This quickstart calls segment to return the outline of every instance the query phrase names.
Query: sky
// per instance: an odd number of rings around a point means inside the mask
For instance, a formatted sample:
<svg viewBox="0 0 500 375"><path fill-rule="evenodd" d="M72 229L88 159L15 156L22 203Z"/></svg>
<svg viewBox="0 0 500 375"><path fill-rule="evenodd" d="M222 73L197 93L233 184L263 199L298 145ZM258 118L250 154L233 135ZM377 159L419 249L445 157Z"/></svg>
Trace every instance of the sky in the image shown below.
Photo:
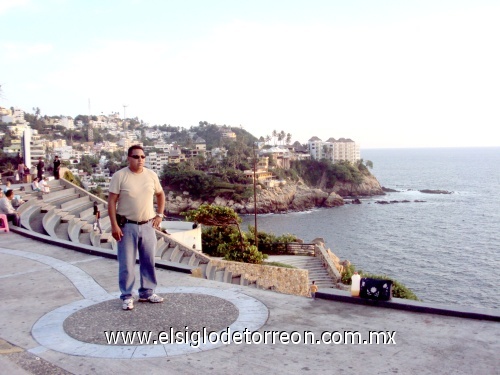
<svg viewBox="0 0 500 375"><path fill-rule="evenodd" d="M304 144L314 135L325 141L329 138L350 138L364 148L451 147L500 147L500 1L491 0L156 0L0 0L0 106L20 108L31 113L36 106L47 116L125 113L126 117L137 117L150 125L166 124L188 128L202 121L220 125L240 126L257 137L269 135L275 130L291 134L293 140Z"/></svg>

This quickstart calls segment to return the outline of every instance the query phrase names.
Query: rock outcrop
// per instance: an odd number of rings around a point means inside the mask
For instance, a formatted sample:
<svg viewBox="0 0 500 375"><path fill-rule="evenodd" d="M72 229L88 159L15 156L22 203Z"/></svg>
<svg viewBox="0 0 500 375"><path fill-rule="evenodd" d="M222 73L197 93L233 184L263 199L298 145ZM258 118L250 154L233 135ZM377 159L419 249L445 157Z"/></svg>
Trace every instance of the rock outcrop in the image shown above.
<svg viewBox="0 0 500 375"><path fill-rule="evenodd" d="M438 190L428 189L424 189L422 190L418 190L422 193L429 194L452 194L452 192L444 190Z"/></svg>
<svg viewBox="0 0 500 375"><path fill-rule="evenodd" d="M376 178L372 175L368 176L365 176L362 183L358 185L351 183L336 183L333 190L339 195L343 197L373 196L376 195L385 195L385 194L380 184Z"/></svg>
<svg viewBox="0 0 500 375"><path fill-rule="evenodd" d="M301 182L295 183L288 182L283 185L270 188L263 188L259 186L257 192L257 212L261 214L268 213L279 213L291 211L302 211L318 207L332 207L344 205L344 196L362 196L385 195L381 187L374 176L365 177L365 181L359 185L344 183L339 184L330 192L315 188L310 188ZM210 202L192 199L188 193L176 194L170 191L167 195L166 210L171 214L178 214L189 210L198 208L202 203L212 203L218 205L231 207L237 212L241 214L250 214L254 213L254 201L252 196L248 201L238 202L221 197L216 197Z"/></svg>

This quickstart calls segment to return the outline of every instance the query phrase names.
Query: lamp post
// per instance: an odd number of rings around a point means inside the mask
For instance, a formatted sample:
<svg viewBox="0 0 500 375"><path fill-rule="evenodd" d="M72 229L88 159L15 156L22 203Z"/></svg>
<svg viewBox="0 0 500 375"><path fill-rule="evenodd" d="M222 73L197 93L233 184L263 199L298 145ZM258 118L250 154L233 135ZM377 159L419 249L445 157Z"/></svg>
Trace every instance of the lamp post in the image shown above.
<svg viewBox="0 0 500 375"><path fill-rule="evenodd" d="M255 141L253 144L253 152L254 156L253 161L253 180L254 200L254 221L255 227L254 231L255 245L258 251L258 238L257 233L258 235L257 222L257 208L256 187L256 160L255 145Z"/></svg>

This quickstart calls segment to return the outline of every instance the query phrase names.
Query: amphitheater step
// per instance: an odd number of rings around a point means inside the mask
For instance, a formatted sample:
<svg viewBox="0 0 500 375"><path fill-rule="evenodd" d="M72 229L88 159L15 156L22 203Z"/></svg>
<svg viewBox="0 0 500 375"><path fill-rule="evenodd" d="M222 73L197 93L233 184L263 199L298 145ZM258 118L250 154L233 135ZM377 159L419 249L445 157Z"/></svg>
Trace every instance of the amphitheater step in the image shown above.
<svg viewBox="0 0 500 375"><path fill-rule="evenodd" d="M223 282L227 283L231 283L232 281L232 272L227 270L224 270L223 281Z"/></svg>
<svg viewBox="0 0 500 375"><path fill-rule="evenodd" d="M215 272L215 275L214 280L216 281L223 282L224 280L224 272L226 271L222 270L219 270Z"/></svg>
<svg viewBox="0 0 500 375"><path fill-rule="evenodd" d="M193 253L190 258L188 264L188 265L192 266L196 266L195 267L199 265L200 260L198 259L194 253Z"/></svg>
<svg viewBox="0 0 500 375"><path fill-rule="evenodd" d="M103 233L100 237L100 242L101 244L111 242L112 237L111 233ZM102 245L101 246L102 248Z"/></svg>
<svg viewBox="0 0 500 375"><path fill-rule="evenodd" d="M105 243L101 243L100 246L102 248L106 249L110 249L110 250L112 249L112 245L111 242L103 242Z"/></svg>
<svg viewBox="0 0 500 375"><path fill-rule="evenodd" d="M91 233L81 233L79 236L79 242L83 244L90 245L91 245L90 234Z"/></svg>
<svg viewBox="0 0 500 375"><path fill-rule="evenodd" d="M93 225L91 224L85 224L81 229L81 233L90 233L93 229Z"/></svg>
<svg viewBox="0 0 500 375"><path fill-rule="evenodd" d="M34 214L30 217L29 224L32 230L37 233L47 235L47 232L44 230L42 221L45 214L46 213L42 213L38 214Z"/></svg>
<svg viewBox="0 0 500 375"><path fill-rule="evenodd" d="M170 258L174 250L174 248L169 248L165 251L164 251L161 257L161 259L168 261L170 261Z"/></svg>
<svg viewBox="0 0 500 375"><path fill-rule="evenodd" d="M75 218L75 215L66 215L61 218L61 223L68 223L71 219Z"/></svg>
<svg viewBox="0 0 500 375"><path fill-rule="evenodd" d="M68 229L69 225L68 223L60 223L60 224L56 226L55 231L56 236L60 239L66 240L69 241Z"/></svg>
<svg viewBox="0 0 500 375"><path fill-rule="evenodd" d="M177 246L176 246L170 258L170 261L178 263L180 263L180 261L184 255L184 252Z"/></svg>

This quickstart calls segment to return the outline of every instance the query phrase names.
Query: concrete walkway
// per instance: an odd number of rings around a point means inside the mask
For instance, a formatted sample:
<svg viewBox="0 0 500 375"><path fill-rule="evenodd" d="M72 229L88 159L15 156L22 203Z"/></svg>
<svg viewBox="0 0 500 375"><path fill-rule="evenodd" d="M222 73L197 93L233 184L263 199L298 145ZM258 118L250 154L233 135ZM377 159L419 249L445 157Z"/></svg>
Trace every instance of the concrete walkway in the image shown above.
<svg viewBox="0 0 500 375"><path fill-rule="evenodd" d="M416 313L319 299L314 300L191 277L185 274L162 270L157 271L159 283L157 292L167 299L162 305L136 303L136 309L122 312L118 294L116 261L74 251L32 240L12 232L0 234L0 280L3 294L0 309L0 369L4 374L113 374L117 373L186 374L282 374L301 373L322 374L342 373L349 374L499 374L500 322ZM366 343L356 344L309 343L285 344L207 343L196 346L196 333L204 328L208 331L233 332L257 331L253 338L288 336L294 340L307 331L315 335L314 340L325 338L339 340L345 331L357 331ZM151 332L156 343L126 345L119 340L114 344L106 344L104 331ZM192 343L158 344L161 332L170 330L192 336ZM369 331L381 332L372 338L386 339L387 344L368 344Z"/></svg>

